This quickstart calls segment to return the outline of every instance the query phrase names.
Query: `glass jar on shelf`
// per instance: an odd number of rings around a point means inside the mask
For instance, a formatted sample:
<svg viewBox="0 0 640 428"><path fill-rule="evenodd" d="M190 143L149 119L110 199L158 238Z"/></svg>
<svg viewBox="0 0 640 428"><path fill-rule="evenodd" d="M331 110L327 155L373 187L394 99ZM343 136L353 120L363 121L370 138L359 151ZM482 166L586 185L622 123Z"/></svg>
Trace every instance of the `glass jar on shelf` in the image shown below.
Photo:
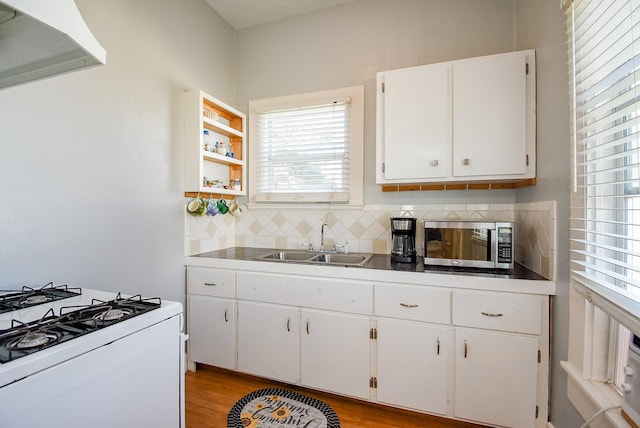
<svg viewBox="0 0 640 428"><path fill-rule="evenodd" d="M203 148L204 150L209 152L213 151L213 147L211 143L211 136L209 130L204 130L203 133Z"/></svg>
<svg viewBox="0 0 640 428"><path fill-rule="evenodd" d="M236 191L240 191L241 189L241 180L236 178L231 180L231 186L232 190Z"/></svg>

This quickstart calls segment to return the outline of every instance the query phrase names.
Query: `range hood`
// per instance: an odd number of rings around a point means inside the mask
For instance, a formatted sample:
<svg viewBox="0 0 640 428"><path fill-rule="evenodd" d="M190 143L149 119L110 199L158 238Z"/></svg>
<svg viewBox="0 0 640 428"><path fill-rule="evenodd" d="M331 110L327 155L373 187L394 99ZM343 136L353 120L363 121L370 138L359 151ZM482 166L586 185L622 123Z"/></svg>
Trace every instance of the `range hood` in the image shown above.
<svg viewBox="0 0 640 428"><path fill-rule="evenodd" d="M0 89L58 74L93 66L106 64L106 53L88 28L73 0L0 0Z"/></svg>

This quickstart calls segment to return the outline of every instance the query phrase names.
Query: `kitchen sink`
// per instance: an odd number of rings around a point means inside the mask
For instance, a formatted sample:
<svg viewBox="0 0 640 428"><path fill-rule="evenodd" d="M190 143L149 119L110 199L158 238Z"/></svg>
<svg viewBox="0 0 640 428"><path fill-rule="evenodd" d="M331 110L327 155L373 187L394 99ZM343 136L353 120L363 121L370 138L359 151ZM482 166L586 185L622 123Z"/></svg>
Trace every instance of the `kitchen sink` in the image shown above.
<svg viewBox="0 0 640 428"><path fill-rule="evenodd" d="M257 258L265 260L282 261L308 261L315 257L313 253L297 251L277 251Z"/></svg>
<svg viewBox="0 0 640 428"><path fill-rule="evenodd" d="M299 263L304 263L324 265L349 266L358 267L364 266L371 258L374 254L364 254L358 253L348 254L326 253L321 253L305 251L296 251L278 250L254 258L257 260L284 262Z"/></svg>
<svg viewBox="0 0 640 428"><path fill-rule="evenodd" d="M364 265L371 257L371 255L365 254L366 255L358 254L322 254L314 257L311 261L314 262L342 265Z"/></svg>

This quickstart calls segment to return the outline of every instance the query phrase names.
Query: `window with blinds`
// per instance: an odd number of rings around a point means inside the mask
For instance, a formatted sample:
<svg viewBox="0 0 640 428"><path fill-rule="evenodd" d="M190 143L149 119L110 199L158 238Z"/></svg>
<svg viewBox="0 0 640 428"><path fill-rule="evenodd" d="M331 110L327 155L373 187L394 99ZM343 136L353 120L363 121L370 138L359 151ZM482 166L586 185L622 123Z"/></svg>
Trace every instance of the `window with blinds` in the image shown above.
<svg viewBox="0 0 640 428"><path fill-rule="evenodd" d="M571 197L571 275L592 290L637 317L640 300L640 165L638 137L638 115L640 104L639 82L640 78L640 2L631 0L575 0L568 11L571 86L573 93L572 117L573 121L572 170L574 188Z"/></svg>
<svg viewBox="0 0 640 428"><path fill-rule="evenodd" d="M353 96L349 95L354 88L266 100L251 101L250 106L250 141L251 161L250 170L252 202L275 203L351 203L361 201L361 190L354 195L354 187L362 187L362 130L363 88L357 86Z"/></svg>
<svg viewBox="0 0 640 428"><path fill-rule="evenodd" d="M350 99L333 101L327 104L315 105L292 109L258 112L257 136L258 138L256 166L260 179L256 189L261 195L285 194L307 194L307 199L348 201L349 167L349 113Z"/></svg>

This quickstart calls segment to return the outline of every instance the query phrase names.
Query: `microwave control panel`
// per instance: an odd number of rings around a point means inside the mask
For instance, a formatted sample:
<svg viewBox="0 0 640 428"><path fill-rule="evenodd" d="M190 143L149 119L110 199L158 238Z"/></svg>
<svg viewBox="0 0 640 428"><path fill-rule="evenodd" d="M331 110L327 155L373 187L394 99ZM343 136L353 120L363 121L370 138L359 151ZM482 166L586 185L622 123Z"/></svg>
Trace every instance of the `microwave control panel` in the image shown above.
<svg viewBox="0 0 640 428"><path fill-rule="evenodd" d="M512 251L513 245L513 229L510 227L497 227L497 251L498 263L512 263L513 255Z"/></svg>

